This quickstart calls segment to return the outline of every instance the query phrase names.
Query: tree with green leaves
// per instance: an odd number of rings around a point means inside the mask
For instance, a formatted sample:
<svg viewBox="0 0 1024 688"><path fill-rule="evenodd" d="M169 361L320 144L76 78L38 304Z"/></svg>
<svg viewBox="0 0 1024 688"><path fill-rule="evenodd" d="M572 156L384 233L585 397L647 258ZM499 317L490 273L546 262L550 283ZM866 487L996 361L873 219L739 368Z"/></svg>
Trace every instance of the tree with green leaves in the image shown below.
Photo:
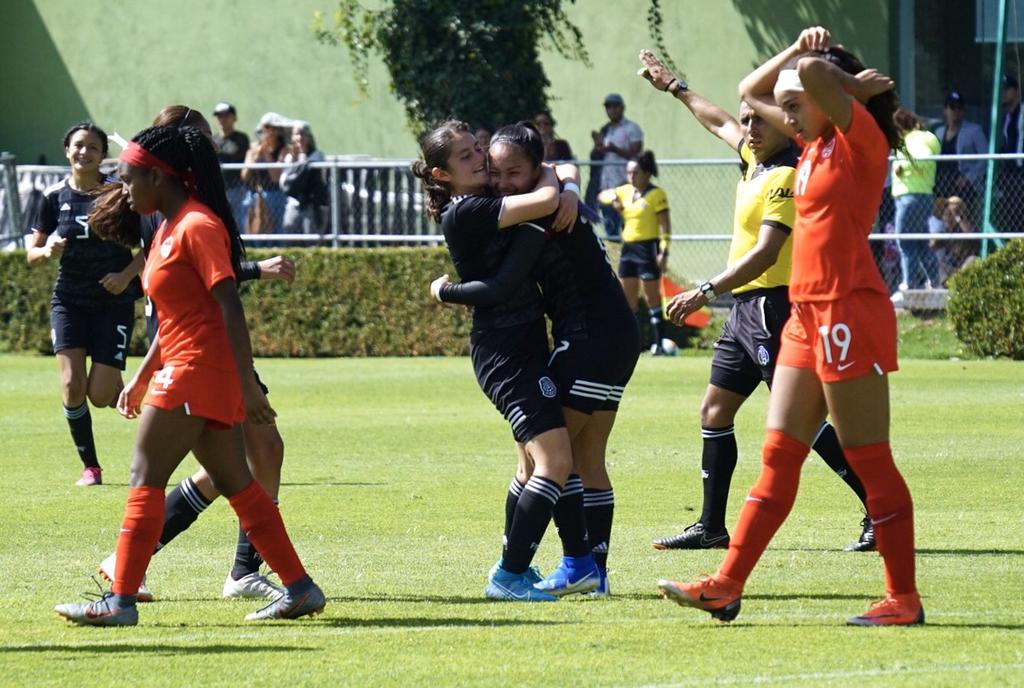
<svg viewBox="0 0 1024 688"><path fill-rule="evenodd" d="M488 128L530 117L548 108L548 81L540 60L541 47L551 47L561 56L590 63L580 30L567 17L561 0L388 0L380 10L368 10L357 0L340 0L330 27L322 12L315 15L314 32L321 42L347 48L362 91L368 90L367 67L372 52L381 55L391 77L391 89L404 105L412 130L418 134L440 120L453 117ZM659 0L650 0L648 19L656 46L665 54L660 32L661 20Z"/></svg>

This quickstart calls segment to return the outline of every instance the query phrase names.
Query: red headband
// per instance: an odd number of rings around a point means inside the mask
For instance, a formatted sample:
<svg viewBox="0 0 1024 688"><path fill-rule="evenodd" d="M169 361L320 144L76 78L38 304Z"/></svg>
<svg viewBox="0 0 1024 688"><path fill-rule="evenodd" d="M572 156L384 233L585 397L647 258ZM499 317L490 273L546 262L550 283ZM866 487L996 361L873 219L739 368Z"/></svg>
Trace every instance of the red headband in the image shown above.
<svg viewBox="0 0 1024 688"><path fill-rule="evenodd" d="M176 170L169 164L161 160L150 152L132 140L123 150L119 156L119 160L133 166L152 167L159 169L168 175L180 178L184 176Z"/></svg>

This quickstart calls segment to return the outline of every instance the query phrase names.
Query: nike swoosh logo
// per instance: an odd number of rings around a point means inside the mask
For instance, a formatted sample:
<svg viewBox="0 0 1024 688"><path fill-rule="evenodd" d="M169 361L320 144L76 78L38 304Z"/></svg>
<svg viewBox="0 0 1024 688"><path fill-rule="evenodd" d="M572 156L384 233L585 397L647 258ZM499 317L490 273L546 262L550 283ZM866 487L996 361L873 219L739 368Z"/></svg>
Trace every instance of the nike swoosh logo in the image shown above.
<svg viewBox="0 0 1024 688"><path fill-rule="evenodd" d="M853 365L855 364L855 360L845 364L838 364L836 367L837 371L841 372L847 369Z"/></svg>
<svg viewBox="0 0 1024 688"><path fill-rule="evenodd" d="M880 519L871 519L871 525L876 526L884 523L896 517L898 515L894 513Z"/></svg>
<svg viewBox="0 0 1024 688"><path fill-rule="evenodd" d="M509 595L513 598L519 600L526 600L528 597L528 593L517 594L511 590L499 584L495 584L500 590Z"/></svg>
<svg viewBox="0 0 1024 688"><path fill-rule="evenodd" d="M703 591L699 596L699 600L702 602L711 602L718 601L726 599L726 597L706 597Z"/></svg>
<svg viewBox="0 0 1024 688"><path fill-rule="evenodd" d="M708 539L706 535L702 535L701 540L701 544L707 546L712 545L725 539L729 536L726 535L720 536Z"/></svg>

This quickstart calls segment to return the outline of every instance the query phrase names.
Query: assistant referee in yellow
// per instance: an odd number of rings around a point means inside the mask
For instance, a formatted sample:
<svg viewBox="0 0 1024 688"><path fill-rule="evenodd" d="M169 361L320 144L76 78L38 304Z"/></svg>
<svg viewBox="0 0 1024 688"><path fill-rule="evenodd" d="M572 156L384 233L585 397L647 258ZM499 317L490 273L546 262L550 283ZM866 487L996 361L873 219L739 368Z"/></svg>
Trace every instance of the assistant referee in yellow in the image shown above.
<svg viewBox="0 0 1024 688"><path fill-rule="evenodd" d="M687 315L713 301L719 293L731 292L735 302L714 348L710 380L701 405L703 505L701 518L677 535L653 541L655 549L689 549L728 548L729 536L725 523L728 494L737 459L734 418L741 406L762 381L771 386L782 330L790 312L788 293L795 208L792 191L799 151L787 133L774 130L745 103L741 103L739 123L718 106L693 92L649 51L641 51L642 75L659 90L668 92L687 107L701 125L729 146L740 158L742 174L736 192L734 227L726 270L676 297L668 305L666 316L679 325ZM812 447L866 504L863 486L846 461L833 427L825 422ZM870 551L876 547L868 518L863 519L860 539L845 549L853 551Z"/></svg>

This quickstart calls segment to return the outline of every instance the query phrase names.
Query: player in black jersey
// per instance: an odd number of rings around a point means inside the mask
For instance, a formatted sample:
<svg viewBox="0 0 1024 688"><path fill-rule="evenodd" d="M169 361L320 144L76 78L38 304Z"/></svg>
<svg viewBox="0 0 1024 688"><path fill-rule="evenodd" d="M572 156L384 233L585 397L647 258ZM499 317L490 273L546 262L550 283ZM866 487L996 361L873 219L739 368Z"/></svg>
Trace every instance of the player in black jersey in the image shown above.
<svg viewBox="0 0 1024 688"><path fill-rule="evenodd" d="M205 469L201 469L177 485L166 497L164 524L157 552L195 522L198 517L220 494ZM247 460L253 474L273 500L277 500L284 454L284 444L276 424L254 424L247 420L243 425ZM225 581L222 592L224 597L259 597L274 598L281 594L281 589L259 573L262 559L240 527L237 540L234 564ZM113 235L129 227L137 228L138 236L118 237L122 242L131 244L140 242L147 255L154 234L163 218L157 213L142 217L138 226L121 218L124 213L133 216L118 186L100 198L95 204L92 224L100 231ZM295 275L295 264L285 257L277 256L263 261L241 261L237 281L281 279L291 283ZM154 127L167 126L194 127L212 139L212 132L209 124L200 112L183 105L175 105L163 108L152 123ZM100 565L100 574L112 581L117 558L112 553ZM156 333L157 315L148 300L146 306L147 326L151 342ZM143 584L138 600L146 603L153 600L152 592ZM256 377L265 394L270 390Z"/></svg>
<svg viewBox="0 0 1024 688"><path fill-rule="evenodd" d="M586 578L586 565L578 555L576 537L586 546L588 532L600 579L596 594L608 594L607 557L615 498L605 464L606 447L622 394L636 364L639 348L637 324L602 244L585 217L573 221L570 231L550 232L546 241L518 242L507 253L498 272L491 278L450 285L446 276L435 281L431 290L440 301L480 307L502 302L523 279L535 280L541 287L555 347L549 363L561 390L561 402L574 453L574 469L555 511L555 523L563 540L563 563L537 587L563 593L574 592L575 584ZM543 140L529 122L498 129L489 148L492 184L498 194L520 193L534 186L542 172ZM529 457L520 452L520 467L510 489L510 496L521 490L530 473ZM578 208L578 185L567 182L563 207ZM585 523L578 525L571 521L581 501L585 509ZM548 217L536 223L547 228L553 223Z"/></svg>
<svg viewBox="0 0 1024 688"><path fill-rule="evenodd" d="M123 383L121 373L124 369L134 323L134 302L142 293L137 277L143 264L141 252L133 257L131 249L98 237L91 231L88 216L94 200L92 193L103 184L114 180L100 172L100 164L109 150L106 132L90 122L82 122L70 128L64 138L65 154L71 166L71 175L45 190L43 200L33 224L32 242L27 257L32 267L59 258L59 267L51 301L51 336L60 371L64 413L80 458L84 466L78 486L102 485L102 472L97 456L88 401L97 407L114 406ZM92 366L87 366L87 357L91 358Z"/></svg>
<svg viewBox="0 0 1024 688"><path fill-rule="evenodd" d="M572 466L572 449L558 399L558 389L547 366L548 350L542 303L536 283L524 281L514 286L505 302L475 309L470 337L470 351L475 374L483 391L509 422L515 440L527 447L536 468L516 499L515 512L504 545L501 561L492 571L485 593L488 598L521 601L553 601L559 598L533 587L540 577L531 571L530 563L546 529ZM441 224L455 268L463 280L483 279L494 274L510 244L543 240L543 230L535 226L518 224L556 212L559 200L558 181L550 169L531 192L504 198L489 197L487 159L467 124L449 120L428 133L421 142L423 159L413 164L413 171L422 181L427 214Z"/></svg>

